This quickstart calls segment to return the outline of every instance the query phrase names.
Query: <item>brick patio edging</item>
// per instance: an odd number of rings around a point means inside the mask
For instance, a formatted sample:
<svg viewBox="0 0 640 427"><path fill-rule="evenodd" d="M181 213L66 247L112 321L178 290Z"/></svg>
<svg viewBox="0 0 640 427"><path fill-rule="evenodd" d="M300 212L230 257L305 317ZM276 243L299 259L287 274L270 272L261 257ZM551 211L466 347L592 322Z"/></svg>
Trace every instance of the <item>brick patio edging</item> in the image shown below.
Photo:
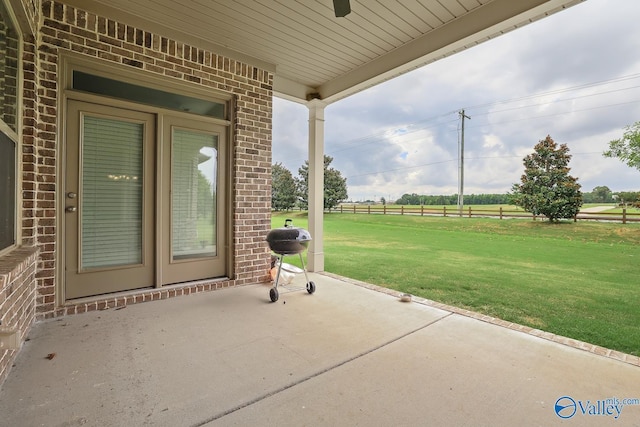
<svg viewBox="0 0 640 427"><path fill-rule="evenodd" d="M102 297L90 297L71 300L67 301L63 306L59 307L53 312L38 316L37 320L39 321L96 311L112 309L122 309L130 305L196 294L200 293L241 286L239 280L223 279L212 279L194 282L190 282L173 285L168 285L158 289L144 289L129 291L106 295Z"/></svg>
<svg viewBox="0 0 640 427"><path fill-rule="evenodd" d="M412 295L412 301L421 304L440 309L502 327L530 335L570 347L629 364L640 367L640 357L609 349L599 346L536 329L472 311L444 304L424 298ZM390 295L399 298L404 294L401 292L338 275L326 272L321 272L319 274L372 290Z"/></svg>

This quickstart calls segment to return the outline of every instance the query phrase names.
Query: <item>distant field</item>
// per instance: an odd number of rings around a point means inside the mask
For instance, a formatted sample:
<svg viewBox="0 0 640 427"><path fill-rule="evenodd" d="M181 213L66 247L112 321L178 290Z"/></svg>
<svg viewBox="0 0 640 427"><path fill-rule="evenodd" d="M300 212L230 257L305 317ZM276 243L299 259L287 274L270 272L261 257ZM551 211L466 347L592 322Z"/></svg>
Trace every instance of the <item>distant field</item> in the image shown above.
<svg viewBox="0 0 640 427"><path fill-rule="evenodd" d="M621 207L613 207L605 212L610 213L620 213L620 215L623 211L623 208ZM640 213L640 209L631 207L627 208L626 207L626 212L629 213Z"/></svg>
<svg viewBox="0 0 640 427"><path fill-rule="evenodd" d="M640 224L629 224L567 221L556 224L540 221L472 218L353 214L349 215L325 214L325 269L330 272L460 307L631 354L640 356ZM307 219L304 213L273 214L273 227L281 226L285 217L293 217L295 225L307 227Z"/></svg>

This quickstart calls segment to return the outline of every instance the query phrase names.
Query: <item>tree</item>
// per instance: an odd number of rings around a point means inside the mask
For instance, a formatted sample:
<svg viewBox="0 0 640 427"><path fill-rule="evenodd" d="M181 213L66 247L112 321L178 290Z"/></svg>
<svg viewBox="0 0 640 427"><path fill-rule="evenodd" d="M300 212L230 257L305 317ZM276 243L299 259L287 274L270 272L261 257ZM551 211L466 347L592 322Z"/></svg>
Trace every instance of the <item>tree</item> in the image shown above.
<svg viewBox="0 0 640 427"><path fill-rule="evenodd" d="M420 197L419 195L415 193L409 194L406 193L402 195L400 199L396 200L395 204L402 205L416 205L420 204Z"/></svg>
<svg viewBox="0 0 640 427"><path fill-rule="evenodd" d="M281 163L277 163L272 166L272 209L279 210L288 210L294 207L297 199L296 187L296 183L290 171L284 167Z"/></svg>
<svg viewBox="0 0 640 427"><path fill-rule="evenodd" d="M626 191L624 192L620 192L616 193L617 198L620 204L624 205L631 204L635 203L636 201L640 201L640 192Z"/></svg>
<svg viewBox="0 0 640 427"><path fill-rule="evenodd" d="M216 199L214 196L214 190L212 184L202 171L198 170L197 198L197 214L198 218L209 218L216 210Z"/></svg>
<svg viewBox="0 0 640 427"><path fill-rule="evenodd" d="M609 149L603 153L604 156L610 158L617 158L629 166L640 170L640 121L633 123L633 125L625 127L625 131L622 138L610 141L609 144Z"/></svg>
<svg viewBox="0 0 640 427"><path fill-rule="evenodd" d="M346 179L342 177L341 173L337 170L329 167L334 158L326 155L324 157L324 209L331 210L341 202L348 198ZM307 160L298 170L299 177L296 181L300 203L304 209L308 209L308 175L309 165Z"/></svg>
<svg viewBox="0 0 640 427"><path fill-rule="evenodd" d="M548 136L534 147L534 153L526 156L523 160L525 171L519 184L513 184L511 198L512 203L536 215L544 215L551 221L556 221L561 218L572 218L578 213L582 202L581 186L577 182L577 178L570 176L568 164L571 158L568 147L564 144L559 146Z"/></svg>
<svg viewBox="0 0 640 427"><path fill-rule="evenodd" d="M606 186L597 186L592 190L593 202L610 202L612 197L612 191Z"/></svg>

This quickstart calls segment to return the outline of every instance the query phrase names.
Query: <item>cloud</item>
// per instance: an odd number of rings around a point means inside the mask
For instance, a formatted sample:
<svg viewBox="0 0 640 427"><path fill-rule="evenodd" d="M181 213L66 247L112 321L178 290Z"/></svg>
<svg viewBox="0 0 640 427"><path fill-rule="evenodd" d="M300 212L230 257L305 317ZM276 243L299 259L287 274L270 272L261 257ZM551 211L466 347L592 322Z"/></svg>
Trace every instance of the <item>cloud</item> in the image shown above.
<svg viewBox="0 0 640 427"><path fill-rule="evenodd" d="M483 136L484 143L483 143L482 147L486 149L490 149L503 148L504 146L505 145L501 142L500 137L494 134L488 134Z"/></svg>
<svg viewBox="0 0 640 427"><path fill-rule="evenodd" d="M463 109L471 119L465 122L465 193L506 193L523 173L522 158L533 150L535 144L550 134L557 143L565 143L570 147L572 175L578 177L585 192L603 184L615 191L640 190L640 172L614 159L606 159L601 155L610 140L621 136L624 127L640 119L640 54L640 28L637 24L640 8L638 0L589 0L556 14L332 104L325 111L325 152L334 157L333 165L346 177L350 198L360 200L384 197L393 201L405 193L436 194L456 194L458 187L458 143L461 131L458 111ZM274 106L273 160L281 162L295 174L307 157L307 107L276 99Z"/></svg>

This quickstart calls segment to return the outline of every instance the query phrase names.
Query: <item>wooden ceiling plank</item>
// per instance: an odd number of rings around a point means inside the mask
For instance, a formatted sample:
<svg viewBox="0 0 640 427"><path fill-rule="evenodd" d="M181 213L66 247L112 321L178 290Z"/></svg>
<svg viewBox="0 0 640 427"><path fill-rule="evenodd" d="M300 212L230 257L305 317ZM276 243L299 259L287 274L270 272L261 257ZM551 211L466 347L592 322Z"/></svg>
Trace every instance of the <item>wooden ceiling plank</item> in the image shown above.
<svg viewBox="0 0 640 427"><path fill-rule="evenodd" d="M387 34L394 39L389 41L396 47L420 35L420 32L408 25L406 21L402 19L396 14L378 1L363 2L358 4L358 15L364 18L376 27L376 32Z"/></svg>
<svg viewBox="0 0 640 427"><path fill-rule="evenodd" d="M455 17L458 17L466 13L467 13L467 9L462 6L457 0L439 0L440 4L450 13Z"/></svg>
<svg viewBox="0 0 640 427"><path fill-rule="evenodd" d="M408 26L411 30L407 30L413 38L419 37L433 28L422 19L403 5L400 3L391 9L389 7L388 3L380 3L387 11L387 13L394 14Z"/></svg>
<svg viewBox="0 0 640 427"><path fill-rule="evenodd" d="M468 11L470 11L482 5L483 2L478 0L458 0L459 3Z"/></svg>
<svg viewBox="0 0 640 427"><path fill-rule="evenodd" d="M414 14L424 20L431 29L432 30L442 25L444 21L442 21L429 10L421 1L417 0L399 0L399 3L409 10Z"/></svg>
<svg viewBox="0 0 640 427"><path fill-rule="evenodd" d="M454 15L442 5L440 1L436 0L432 0L425 5L429 10L432 13L440 19L444 24L456 18L456 16Z"/></svg>

